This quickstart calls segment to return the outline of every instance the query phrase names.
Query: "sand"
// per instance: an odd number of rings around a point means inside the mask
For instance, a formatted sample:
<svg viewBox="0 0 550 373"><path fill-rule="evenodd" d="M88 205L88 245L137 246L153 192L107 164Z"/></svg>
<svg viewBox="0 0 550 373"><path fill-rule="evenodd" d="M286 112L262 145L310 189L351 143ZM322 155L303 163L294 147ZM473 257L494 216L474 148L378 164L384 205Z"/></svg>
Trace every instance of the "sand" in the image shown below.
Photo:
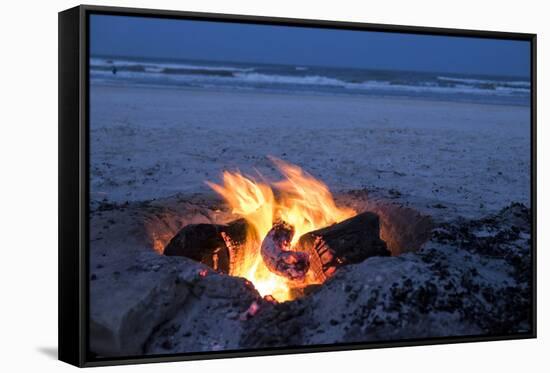
<svg viewBox="0 0 550 373"><path fill-rule="evenodd" d="M253 176L258 173L276 180L279 176L266 156L272 155L296 164L322 180L336 193L356 189L380 190L422 207L448 214L476 218L498 210L515 201L530 206L530 115L528 107L339 95L292 94L225 91L206 89L135 88L91 85L91 201L121 202L147 200L175 195L212 194L205 180L219 182L221 171L238 169Z"/></svg>

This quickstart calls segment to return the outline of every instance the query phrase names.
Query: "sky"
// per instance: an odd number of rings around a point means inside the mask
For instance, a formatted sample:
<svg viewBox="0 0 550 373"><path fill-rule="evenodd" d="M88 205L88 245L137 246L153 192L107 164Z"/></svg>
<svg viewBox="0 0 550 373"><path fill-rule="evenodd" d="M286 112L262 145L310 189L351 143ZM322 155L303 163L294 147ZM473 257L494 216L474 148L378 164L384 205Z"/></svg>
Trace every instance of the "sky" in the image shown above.
<svg viewBox="0 0 550 373"><path fill-rule="evenodd" d="M518 41L376 32L230 23L102 15L92 15L90 23L90 47L92 55L102 55L172 59L185 59L321 66L440 72L471 74L503 75L529 77L530 55L530 46L528 41Z"/></svg>

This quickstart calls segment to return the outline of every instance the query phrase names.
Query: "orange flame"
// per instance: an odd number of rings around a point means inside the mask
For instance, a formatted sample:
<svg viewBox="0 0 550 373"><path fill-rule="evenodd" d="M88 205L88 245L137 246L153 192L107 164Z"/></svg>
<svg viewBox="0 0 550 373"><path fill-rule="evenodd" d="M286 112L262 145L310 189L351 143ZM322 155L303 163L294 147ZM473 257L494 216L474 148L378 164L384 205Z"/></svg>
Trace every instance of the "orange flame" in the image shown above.
<svg viewBox="0 0 550 373"><path fill-rule="evenodd" d="M295 232L292 245L305 233L340 222L357 214L354 210L336 206L332 194L326 185L299 167L270 156L270 159L284 176L283 180L272 185L279 191L280 196L276 198L271 186L264 182L260 182L249 176L245 176L239 172L224 171L223 176L223 185L207 182L208 185L223 197L232 209L233 213L246 219L253 230L247 234L244 259L229 270L232 275L243 277L251 281L262 296L271 295L279 301L283 301L292 299L289 280L269 271L265 265L260 254L261 239L265 237L272 227L274 220L279 218L294 226Z"/></svg>

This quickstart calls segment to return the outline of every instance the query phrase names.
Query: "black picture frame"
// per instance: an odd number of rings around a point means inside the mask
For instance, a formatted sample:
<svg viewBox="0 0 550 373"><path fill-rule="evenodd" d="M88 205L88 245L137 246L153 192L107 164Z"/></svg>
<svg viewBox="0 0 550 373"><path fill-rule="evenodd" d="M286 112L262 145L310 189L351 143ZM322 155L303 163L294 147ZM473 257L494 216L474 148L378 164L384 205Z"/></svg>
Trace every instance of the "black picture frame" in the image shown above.
<svg viewBox="0 0 550 373"><path fill-rule="evenodd" d="M537 75L536 66L536 34L469 30L317 20L267 17L159 10L80 5L59 13L59 77L59 252L59 335L59 360L81 367L237 357L393 347L536 338L536 154ZM89 18L90 14L97 14L227 22L338 29L469 37L528 41L531 46L531 125L532 277L532 332L509 335L485 335L473 337L452 337L419 339L402 341L378 342L249 350L226 351L169 355L140 356L109 358L95 358L88 353L89 291L88 287L89 221L89 103L88 99L89 29Z"/></svg>

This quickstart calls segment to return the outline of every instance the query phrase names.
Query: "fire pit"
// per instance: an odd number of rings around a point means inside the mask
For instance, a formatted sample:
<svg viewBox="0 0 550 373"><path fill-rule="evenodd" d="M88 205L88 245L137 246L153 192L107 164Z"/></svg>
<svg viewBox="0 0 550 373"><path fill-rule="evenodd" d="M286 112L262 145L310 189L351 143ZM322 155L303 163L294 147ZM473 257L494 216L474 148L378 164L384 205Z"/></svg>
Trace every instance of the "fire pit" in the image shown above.
<svg viewBox="0 0 550 373"><path fill-rule="evenodd" d="M119 204L100 203L92 211L93 234L90 239L95 245L90 264L91 302L91 350L102 356L195 351L315 344L384 339L414 337L444 325L458 335L477 333L481 330L515 330L526 325L529 296L525 268L528 264L529 210L516 204L492 216L479 220L457 219L446 221L444 215L434 215L434 220L384 191L354 190L332 194L326 189L324 204L349 214L299 231L283 207L305 206L289 189L281 190L278 183L259 182L248 176L226 172L223 183L216 186L220 191L229 191L227 180L239 180L251 190L264 190L270 198L272 215L251 210L246 214L238 213L238 207L206 196L175 196L164 199ZM307 254L308 269L304 277L292 278L270 267L261 251L265 242L275 244L275 257L283 252ZM270 216L261 235L254 225L263 221L251 219L257 216ZM490 276L495 267L501 268L508 282ZM325 186L304 171L292 174ZM283 232L283 242L269 237L274 228ZM305 211L313 217L323 216L309 204ZM285 177L285 182L301 190L296 178ZM240 192L243 202L248 195Z"/></svg>
<svg viewBox="0 0 550 373"><path fill-rule="evenodd" d="M358 263L372 256L387 256L391 254L384 241L380 239L380 227L378 215L372 212L357 213L354 209L337 205L328 187L322 182L295 165L270 157L272 161L285 178L281 181L269 184L264 178L261 182L237 172L223 172L223 184L206 183L222 196L238 219L225 225L213 224L197 224L184 226L169 242L164 251L167 256L184 256L201 262L220 272L247 279L252 282L262 296L270 296L279 301L292 300L307 287L322 284L343 265Z"/></svg>

